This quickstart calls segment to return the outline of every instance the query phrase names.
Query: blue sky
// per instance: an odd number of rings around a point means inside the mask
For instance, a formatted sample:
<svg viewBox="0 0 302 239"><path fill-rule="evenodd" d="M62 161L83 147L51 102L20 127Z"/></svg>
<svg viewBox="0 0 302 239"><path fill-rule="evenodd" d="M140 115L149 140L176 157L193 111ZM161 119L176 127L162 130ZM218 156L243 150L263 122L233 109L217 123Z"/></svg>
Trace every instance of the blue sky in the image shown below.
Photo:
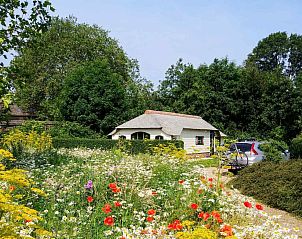
<svg viewBox="0 0 302 239"><path fill-rule="evenodd" d="M158 85L159 81L164 79L166 70L180 58L197 66L204 63L209 64L216 58L227 57L238 64L242 64L248 55L261 39L274 32L281 31L302 34L302 1L298 0L200 0L77 0L52 0L53 5L56 9L55 15L63 17L70 15L77 17L80 23L96 24L110 31L110 36L117 39L129 57L138 59L142 76Z"/></svg>

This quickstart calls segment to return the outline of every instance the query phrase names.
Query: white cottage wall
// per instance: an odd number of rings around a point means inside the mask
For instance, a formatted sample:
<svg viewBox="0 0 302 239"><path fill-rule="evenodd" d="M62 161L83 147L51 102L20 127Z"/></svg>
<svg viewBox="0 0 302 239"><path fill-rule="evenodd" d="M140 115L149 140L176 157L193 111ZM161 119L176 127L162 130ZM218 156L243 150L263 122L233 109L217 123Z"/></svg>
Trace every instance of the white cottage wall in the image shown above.
<svg viewBox="0 0 302 239"><path fill-rule="evenodd" d="M149 134L150 134L150 139L155 139L155 137L159 135L163 136L163 139L166 140L171 140L171 136L166 134L160 129L118 129L116 133L113 136L112 134L112 139L119 139L120 136L125 136L127 140L128 139L131 140L131 134L135 133L136 132L145 132Z"/></svg>
<svg viewBox="0 0 302 239"><path fill-rule="evenodd" d="M210 131L208 130L201 130L187 129L183 129L183 130L180 136L180 140L183 140L184 144L184 148L187 152L188 153L209 153L210 151ZM196 136L203 136L204 138L204 145L196 145Z"/></svg>

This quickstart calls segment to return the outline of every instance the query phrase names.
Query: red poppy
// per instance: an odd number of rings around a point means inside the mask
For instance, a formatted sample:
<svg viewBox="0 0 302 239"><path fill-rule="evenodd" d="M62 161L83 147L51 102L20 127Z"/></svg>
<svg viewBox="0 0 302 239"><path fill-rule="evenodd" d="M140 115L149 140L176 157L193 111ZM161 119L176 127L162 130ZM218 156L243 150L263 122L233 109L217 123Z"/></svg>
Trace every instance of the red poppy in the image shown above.
<svg viewBox="0 0 302 239"><path fill-rule="evenodd" d="M114 189L113 187L112 192L117 193L121 191L122 190L118 187L115 188Z"/></svg>
<svg viewBox="0 0 302 239"><path fill-rule="evenodd" d="M189 206L193 209L196 210L198 208L198 204L194 203L193 203Z"/></svg>
<svg viewBox="0 0 302 239"><path fill-rule="evenodd" d="M114 224L114 218L110 216L108 218L107 216L104 220L104 224L108 226L113 226Z"/></svg>
<svg viewBox="0 0 302 239"><path fill-rule="evenodd" d="M158 194L157 193L156 191L152 191L152 195L154 196Z"/></svg>
<svg viewBox="0 0 302 239"><path fill-rule="evenodd" d="M220 230L220 231L225 233L226 236L232 236L233 234L233 233L232 229L230 225L224 225Z"/></svg>
<svg viewBox="0 0 302 239"><path fill-rule="evenodd" d="M252 204L250 202L246 201L244 202L244 206L248 208L252 208Z"/></svg>
<svg viewBox="0 0 302 239"><path fill-rule="evenodd" d="M262 205L257 203L256 206L255 204L256 209L261 210L265 209L264 208Z"/></svg>
<svg viewBox="0 0 302 239"><path fill-rule="evenodd" d="M213 184L210 184L209 187L212 188L213 188Z"/></svg>
<svg viewBox="0 0 302 239"><path fill-rule="evenodd" d="M25 219L25 223L28 223L33 221L31 219L27 219L26 221Z"/></svg>
<svg viewBox="0 0 302 239"><path fill-rule="evenodd" d="M204 212L200 212L198 215L198 218L203 218Z"/></svg>
<svg viewBox="0 0 302 239"><path fill-rule="evenodd" d="M149 216L145 219L149 222L151 222L155 219L151 216Z"/></svg>
<svg viewBox="0 0 302 239"><path fill-rule="evenodd" d="M148 212L148 215L155 215L156 211L153 209L149 209L151 210L148 210L147 214Z"/></svg>
<svg viewBox="0 0 302 239"><path fill-rule="evenodd" d="M112 189L117 188L117 187L116 183L109 183L109 188Z"/></svg>
<svg viewBox="0 0 302 239"><path fill-rule="evenodd" d="M117 201L118 202L114 202L115 207L119 207L123 205L121 203Z"/></svg>
<svg viewBox="0 0 302 239"><path fill-rule="evenodd" d="M212 211L211 215L217 220L219 217L220 219L220 215L219 212L215 211Z"/></svg>
<svg viewBox="0 0 302 239"><path fill-rule="evenodd" d="M10 191L14 191L16 189L15 186L11 185L9 188Z"/></svg>
<svg viewBox="0 0 302 239"><path fill-rule="evenodd" d="M88 196L87 199L87 201L90 203L94 201L92 200L94 200L92 196Z"/></svg>
<svg viewBox="0 0 302 239"><path fill-rule="evenodd" d="M168 229L173 230L181 230L182 228L182 226L179 220L175 220L175 221L168 225Z"/></svg>
<svg viewBox="0 0 302 239"><path fill-rule="evenodd" d="M106 214L110 213L111 211L111 205L109 204L105 204L103 208L102 207L102 211Z"/></svg>
<svg viewBox="0 0 302 239"><path fill-rule="evenodd" d="M186 181L183 180L179 180L179 184L182 184Z"/></svg>
<svg viewBox="0 0 302 239"><path fill-rule="evenodd" d="M213 178L209 178L208 180L209 182L213 182Z"/></svg>
<svg viewBox="0 0 302 239"><path fill-rule="evenodd" d="M206 213L203 214L203 220L206 221L209 219L210 215L207 211Z"/></svg>

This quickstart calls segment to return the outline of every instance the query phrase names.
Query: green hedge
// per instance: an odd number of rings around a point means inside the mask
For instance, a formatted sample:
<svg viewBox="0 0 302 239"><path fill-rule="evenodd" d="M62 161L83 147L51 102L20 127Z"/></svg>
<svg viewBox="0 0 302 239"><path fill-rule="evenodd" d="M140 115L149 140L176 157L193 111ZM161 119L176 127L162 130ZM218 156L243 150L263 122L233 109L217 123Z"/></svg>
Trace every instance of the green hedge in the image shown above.
<svg viewBox="0 0 302 239"><path fill-rule="evenodd" d="M241 171L238 176L229 183L242 192L242 193L255 198L272 207L290 212L302 217L302 160L291 160L287 161L283 161L279 163L267 162L262 162L248 167Z"/></svg>
<svg viewBox="0 0 302 239"><path fill-rule="evenodd" d="M291 143L290 148L291 157L294 158L302 158L302 137L301 135L299 136L298 137L293 139Z"/></svg>
<svg viewBox="0 0 302 239"><path fill-rule="evenodd" d="M66 139L58 138L53 138L53 146L56 148L71 148L84 147L93 149L94 148L104 149L105 150L115 148L122 148L127 151L133 154L144 153L149 152L152 148L161 144L165 145L174 144L178 148L184 148L184 144L183 141L173 140L122 140L100 139L76 138L70 138Z"/></svg>

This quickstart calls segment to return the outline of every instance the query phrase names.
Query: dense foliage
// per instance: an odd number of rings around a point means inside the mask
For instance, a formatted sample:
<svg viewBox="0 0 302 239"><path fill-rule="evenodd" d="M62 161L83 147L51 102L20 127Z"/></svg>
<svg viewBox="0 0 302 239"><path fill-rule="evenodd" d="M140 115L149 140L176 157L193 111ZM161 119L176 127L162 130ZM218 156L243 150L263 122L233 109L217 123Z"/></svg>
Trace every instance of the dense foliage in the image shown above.
<svg viewBox="0 0 302 239"><path fill-rule="evenodd" d="M242 193L255 198L272 207L281 209L302 216L302 200L301 202L302 194L302 173L301 175L302 167L302 160L290 160L288 161L284 161L279 163L265 162L253 165L242 170L238 176L230 182L235 188L239 189Z"/></svg>
<svg viewBox="0 0 302 239"><path fill-rule="evenodd" d="M302 129L302 76L301 71L302 39L301 35L282 32L274 33L261 40L249 55L243 66L239 66L227 59L216 59L210 64L203 64L197 67L179 60L167 70L165 79L161 82L157 91L153 92L151 84L143 79L140 75L137 61L129 59L117 41L109 37L108 32L99 27L85 24L78 24L73 17L65 19L54 18L47 32L29 39L30 44L18 51L18 55L11 64L10 70L16 92L17 103L25 109L38 115L40 119L53 119L73 121L89 127L96 132L106 135L116 126L143 113L147 109L163 110L198 115L202 117L228 135L236 137L247 136L278 139L274 137L276 131L282 132L281 139L289 143L291 139L300 133Z"/></svg>
<svg viewBox="0 0 302 239"><path fill-rule="evenodd" d="M201 116L206 120L230 136L240 136L243 132L255 137L273 137L277 130L283 133L282 139L288 140L300 132L301 128L300 119L302 115L301 107L302 103L302 92L300 86L293 81L288 77L277 71L267 72L263 72L254 67L240 67L231 62L227 59L215 59L213 63L209 65L202 65L196 68L189 64L185 64L180 60L167 71L166 80L162 81L159 90L159 98L162 102L163 108L167 110L197 115Z"/></svg>
<svg viewBox="0 0 302 239"><path fill-rule="evenodd" d="M291 154L293 158L297 158L301 159L302 157L302 136L301 134L299 135L291 141L290 150Z"/></svg>
<svg viewBox="0 0 302 239"><path fill-rule="evenodd" d="M63 88L84 94L84 88L90 86L98 80L100 80L99 86L91 90L101 89L99 95L94 94L92 101L100 97L108 96L110 93L111 97L117 98L121 85L124 86L121 98L125 99L125 90L129 98L128 105L129 113L136 115L142 112L140 108L145 102L144 95L148 90L150 86L141 79L136 61L129 59L115 40L108 36L108 32L97 26L90 26L86 24L78 24L74 18L69 18L65 19L53 18L48 31L39 36L30 39L30 44L18 51L18 55L13 61L11 65L12 77L14 81L14 86L16 89L16 97L18 104L28 111L36 113L40 118L57 119L68 118L67 112L60 110L58 106L64 104L65 96L62 92ZM103 74L100 72L99 79L91 77L83 78L83 71L81 65L89 62L102 63L101 69ZM112 92L112 88L109 93L104 95L104 87L110 86L115 86L105 81L115 73L114 82L118 85L117 92ZM78 85L73 85L70 78L75 79L81 78L81 82L86 84L81 90L77 89L70 89L71 86L78 87ZM78 108L72 120L79 120L78 116L83 112L79 109L85 105L78 106L76 102L70 102L77 105L68 105L69 109ZM84 123L89 126L94 119L93 125L98 125L98 118L91 118L87 116ZM109 111L102 112L103 107L98 110L105 118ZM120 119L119 112L114 112L114 108L111 113ZM133 102L133 98L140 99L139 101ZM65 85L67 75L69 84ZM81 99L84 104L86 99ZM86 103L94 103L88 100ZM69 102L71 99L67 94ZM92 76L94 71L90 71ZM92 70L91 67L85 68ZM79 121L83 123L84 119Z"/></svg>

